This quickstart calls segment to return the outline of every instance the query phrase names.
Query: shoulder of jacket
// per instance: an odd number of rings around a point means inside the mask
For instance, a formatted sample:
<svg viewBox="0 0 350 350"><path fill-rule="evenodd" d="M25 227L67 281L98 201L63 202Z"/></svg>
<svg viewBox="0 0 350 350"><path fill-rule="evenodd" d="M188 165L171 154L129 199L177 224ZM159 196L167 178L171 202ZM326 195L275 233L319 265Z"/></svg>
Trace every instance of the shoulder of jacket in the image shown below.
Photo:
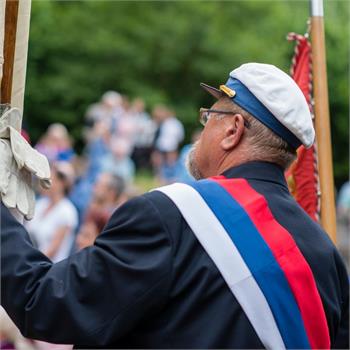
<svg viewBox="0 0 350 350"><path fill-rule="evenodd" d="M173 202L170 198L160 191L156 189L152 190L152 191L144 193L141 197L142 198L152 206L158 211L161 213L165 211L169 211L169 210L173 211L178 212L180 213L177 208Z"/></svg>

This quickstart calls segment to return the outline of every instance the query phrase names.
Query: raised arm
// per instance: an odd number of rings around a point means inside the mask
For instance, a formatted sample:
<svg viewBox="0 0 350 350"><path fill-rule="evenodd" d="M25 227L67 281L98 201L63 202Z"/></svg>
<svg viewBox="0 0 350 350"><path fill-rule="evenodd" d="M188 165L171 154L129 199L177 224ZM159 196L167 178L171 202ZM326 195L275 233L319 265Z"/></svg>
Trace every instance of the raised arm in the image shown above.
<svg viewBox="0 0 350 350"><path fill-rule="evenodd" d="M6 310L25 336L52 342L101 346L115 342L133 327L142 318L156 312L166 302L171 279L172 257L169 237L157 210L147 198L140 197L128 202L115 212L102 233L97 239L94 245L56 264L52 264L50 260L32 246L26 231L12 216L6 207L1 204L1 279L2 304Z"/></svg>

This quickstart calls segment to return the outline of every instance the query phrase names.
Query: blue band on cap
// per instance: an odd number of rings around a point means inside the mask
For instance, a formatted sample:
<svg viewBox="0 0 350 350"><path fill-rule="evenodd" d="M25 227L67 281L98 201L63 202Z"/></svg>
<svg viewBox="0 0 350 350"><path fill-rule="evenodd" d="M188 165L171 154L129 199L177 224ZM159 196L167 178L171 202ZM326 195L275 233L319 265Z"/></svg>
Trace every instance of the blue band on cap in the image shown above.
<svg viewBox="0 0 350 350"><path fill-rule="evenodd" d="M225 85L236 92L235 96L232 99L235 103L244 109L252 115L266 126L272 130L283 139L296 149L303 143L288 129L256 98L243 83L236 79L230 77Z"/></svg>

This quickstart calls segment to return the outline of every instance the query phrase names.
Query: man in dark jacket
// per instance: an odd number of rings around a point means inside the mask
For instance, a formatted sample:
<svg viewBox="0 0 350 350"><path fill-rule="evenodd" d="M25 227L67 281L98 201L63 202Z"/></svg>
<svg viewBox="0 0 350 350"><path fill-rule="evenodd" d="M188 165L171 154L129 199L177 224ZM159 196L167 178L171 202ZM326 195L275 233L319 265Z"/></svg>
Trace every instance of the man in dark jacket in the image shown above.
<svg viewBox="0 0 350 350"><path fill-rule="evenodd" d="M2 305L26 337L60 343L70 343L82 348L139 348L306 348L335 347L348 348L349 328L348 323L349 291L347 273L338 252L321 227L310 219L291 197L284 178L284 170L295 157L295 149L301 144L309 146L314 142L314 132L306 101L292 80L275 67L261 64L246 64L231 72L228 82L217 89L205 86L218 100L210 110L201 110L201 120L205 127L201 137L189 157L189 168L197 179L205 179L189 185L174 185L145 194L126 203L115 212L93 246L85 249L65 260L54 264L32 246L25 230L13 217L5 206L1 204L1 278Z"/></svg>

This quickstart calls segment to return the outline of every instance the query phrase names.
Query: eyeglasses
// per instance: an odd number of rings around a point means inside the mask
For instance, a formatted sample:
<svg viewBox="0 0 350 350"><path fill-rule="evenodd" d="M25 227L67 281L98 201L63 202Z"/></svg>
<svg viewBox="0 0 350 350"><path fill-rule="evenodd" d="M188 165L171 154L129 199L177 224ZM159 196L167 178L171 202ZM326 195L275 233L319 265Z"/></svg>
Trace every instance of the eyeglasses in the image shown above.
<svg viewBox="0 0 350 350"><path fill-rule="evenodd" d="M232 115L238 114L236 113L238 112L230 111L224 111L212 109L202 108L200 108L199 112L200 116L199 120L202 125L205 126L211 117L211 114ZM251 128L250 127L250 124L243 116L244 120L244 124L247 129Z"/></svg>

